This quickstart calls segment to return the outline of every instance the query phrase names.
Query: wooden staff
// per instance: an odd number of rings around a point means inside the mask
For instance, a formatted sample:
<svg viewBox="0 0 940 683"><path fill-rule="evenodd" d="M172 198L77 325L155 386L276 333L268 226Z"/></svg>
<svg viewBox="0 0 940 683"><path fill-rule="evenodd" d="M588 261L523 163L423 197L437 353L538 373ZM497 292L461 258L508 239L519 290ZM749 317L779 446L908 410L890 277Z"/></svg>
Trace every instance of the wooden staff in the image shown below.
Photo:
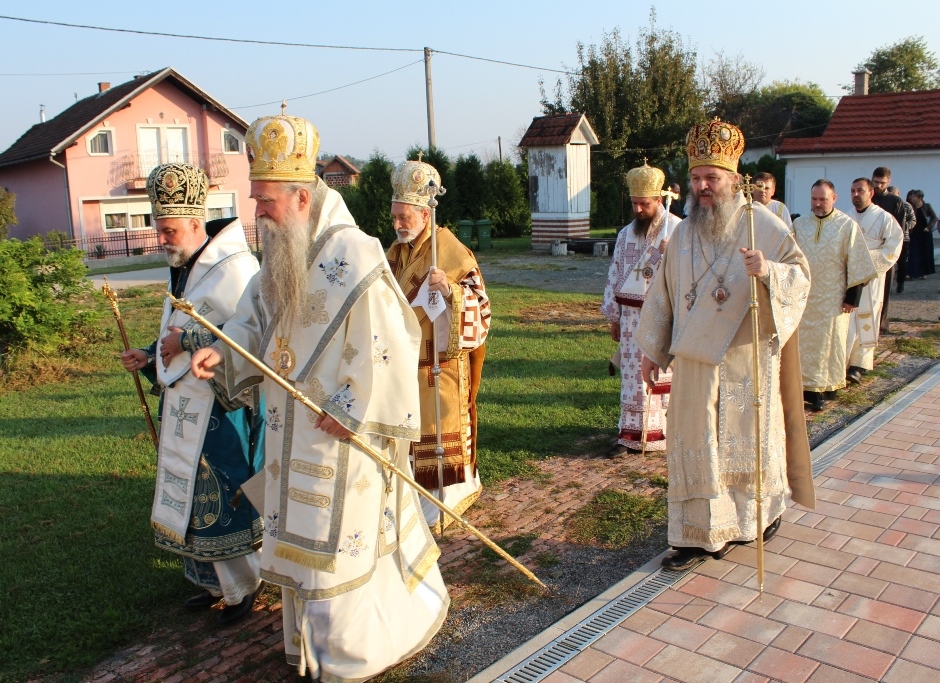
<svg viewBox="0 0 940 683"><path fill-rule="evenodd" d="M354 444L368 456L387 470L395 474L415 489L417 493L451 516L459 526L474 535L533 582L544 588L547 588L533 573L486 536L461 517L453 510L438 500L407 474L387 459L358 434L351 434L348 440ZM318 415L323 416L328 415L322 409L261 361L239 345L206 319L197 313L192 303L184 299L178 299L168 292L166 296L170 299L172 306L190 316L279 386L287 391L293 398Z"/></svg>
<svg viewBox="0 0 940 683"><path fill-rule="evenodd" d="M118 306L116 293L110 286L105 276L102 290L103 294L107 297L121 335L125 351L130 350L129 341ZM132 372L141 408L146 420L151 438L155 448L158 448L158 438L137 370L133 370Z"/></svg>
<svg viewBox="0 0 940 683"><path fill-rule="evenodd" d="M646 448L647 444L648 428L649 415L651 408L652 391L647 385L646 390L646 400L645 409L641 439L641 456L645 456Z"/></svg>
<svg viewBox="0 0 940 683"><path fill-rule="evenodd" d="M438 495L440 503L444 504L444 485L443 462L444 450L442 442L442 433L440 383L441 368L439 360L437 319L431 321L432 333L432 352L433 356L432 373L434 385L434 393L436 440L435 455L436 453L439 486ZM446 189L436 184L432 177L426 187L422 188L422 194L428 195L428 205L430 209L430 229L431 269L437 269L436 210L438 203L436 196L446 194ZM439 514L440 538L444 538L444 531L445 521L443 507ZM429 303L434 303L434 298L442 293L429 291Z"/></svg>
<svg viewBox="0 0 940 683"><path fill-rule="evenodd" d="M762 483L763 455L762 442L760 360L758 296L757 276L751 276L750 281L750 314L753 342L752 352L753 374L753 398L755 429L755 493L756 515L757 580L759 593L762 597L764 577L763 511L762 506L763 498ZM740 189L744 193L748 233L748 249L752 251L756 248L755 229L753 211L753 190L763 189L763 183L751 184L751 175L746 175Z"/></svg>

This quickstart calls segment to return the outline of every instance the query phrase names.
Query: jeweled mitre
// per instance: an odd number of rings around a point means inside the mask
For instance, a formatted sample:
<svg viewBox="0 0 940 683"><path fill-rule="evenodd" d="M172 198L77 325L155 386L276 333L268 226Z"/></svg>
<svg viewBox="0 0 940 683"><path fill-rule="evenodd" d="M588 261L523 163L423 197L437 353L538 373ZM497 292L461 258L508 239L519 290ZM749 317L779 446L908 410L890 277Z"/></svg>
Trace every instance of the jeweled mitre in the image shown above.
<svg viewBox="0 0 940 683"><path fill-rule="evenodd" d="M644 165L630 170L626 176L626 180L629 190L630 197L660 197L665 180L665 176L664 172L657 168L649 166L644 159Z"/></svg>
<svg viewBox="0 0 940 683"><path fill-rule="evenodd" d="M432 178L439 188L441 184L440 175L434 167L422 161L409 160L402 163L392 172L391 179L393 190L392 201L424 207L428 206L429 197L427 193L421 194L422 188L426 187Z"/></svg>
<svg viewBox="0 0 940 683"><path fill-rule="evenodd" d="M206 202L209 184L206 174L199 168L183 163L169 163L155 167L148 177L146 188L152 207L152 214L155 219L177 217L206 219Z"/></svg>
<svg viewBox="0 0 940 683"><path fill-rule="evenodd" d="M733 125L722 121L716 117L713 121L694 125L688 134L686 144L690 170L700 166L716 166L733 172L737 172L738 161L744 150L745 144L744 137L740 129Z"/></svg>
<svg viewBox="0 0 940 683"><path fill-rule="evenodd" d="M246 150L249 162L249 180L300 182L313 182L316 178L316 164L319 147L319 135L313 124L303 118L283 115L263 117L254 121L248 129L246 136Z"/></svg>

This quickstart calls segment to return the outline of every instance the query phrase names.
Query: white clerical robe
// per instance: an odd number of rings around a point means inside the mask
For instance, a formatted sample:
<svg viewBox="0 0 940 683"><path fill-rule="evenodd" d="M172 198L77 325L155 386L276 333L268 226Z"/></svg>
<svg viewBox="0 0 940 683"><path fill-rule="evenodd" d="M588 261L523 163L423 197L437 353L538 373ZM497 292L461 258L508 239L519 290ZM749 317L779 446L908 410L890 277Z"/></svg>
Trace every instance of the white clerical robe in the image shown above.
<svg viewBox="0 0 940 683"><path fill-rule="evenodd" d="M847 365L873 370L875 349L879 338L880 320L884 297L885 275L899 258L903 239L903 231L893 216L874 204L870 204L863 212L855 211L851 214L859 226L863 234L878 275L864 286L858 308L850 314L847 342Z"/></svg>
<svg viewBox="0 0 940 683"><path fill-rule="evenodd" d="M681 219L673 214L666 214L665 208L661 206L645 237L638 237L634 231L635 221L620 231L614 249L604 293L601 311L610 322L619 324L620 338L616 358L621 372L620 415L618 426L618 444L637 450L641 449L644 429L646 433L646 450L663 452L666 448L665 430L671 377L667 371L661 375L649 399L649 410L647 414L647 393L641 370L642 355L636 343L635 334L646 293L662 261L659 246L663 239L668 239Z"/></svg>
<svg viewBox="0 0 940 683"><path fill-rule="evenodd" d="M845 386L846 356L846 340L848 332L849 314L841 312L847 288L863 284L874 278L877 272L860 229L853 219L835 208L827 217L819 218L812 214L800 217L794 222L793 235L809 262L812 275L812 281L807 308L800 325L800 352L804 390L818 392L837 390Z"/></svg>
<svg viewBox="0 0 940 683"><path fill-rule="evenodd" d="M317 416L295 401L289 393L226 347L223 351L226 388L232 397L263 380L266 404L265 535L261 552L261 577L282 587L285 651L288 661L326 682L359 681L373 676L422 649L440 628L450 602L436 561L440 553L429 531L415 491L347 440L338 440L313 426ZM320 183L313 201L319 216L308 259L310 265L306 299L300 320L287 328L262 297L259 278L254 279L225 332L240 345L255 354L322 409L403 470L408 471L409 441L419 438L418 388L414 378L421 334L416 317L391 273L379 242L357 229L339 194Z"/></svg>
<svg viewBox="0 0 940 683"><path fill-rule="evenodd" d="M771 199L767 206L767 208L784 222L790 230L792 228L793 222L789 211L785 204L777 200Z"/></svg>
<svg viewBox="0 0 940 683"><path fill-rule="evenodd" d="M673 368L667 438L668 492L668 540L674 547L699 547L713 553L731 541L751 541L764 529L757 529L754 394L752 326L749 315L750 283L738 248L747 245L746 217L740 202L732 223L735 236L708 266L700 238L694 234L687 219L679 225L664 255L664 262L648 293L636 338L643 353L661 368ZM809 265L786 226L762 205L754 204L756 246L766 257L769 273L758 281L762 472L762 516L765 527L782 513L791 490L794 501L813 508L815 501L798 377L799 360L788 341L797 330L809 290ZM727 297L717 291L723 286Z"/></svg>

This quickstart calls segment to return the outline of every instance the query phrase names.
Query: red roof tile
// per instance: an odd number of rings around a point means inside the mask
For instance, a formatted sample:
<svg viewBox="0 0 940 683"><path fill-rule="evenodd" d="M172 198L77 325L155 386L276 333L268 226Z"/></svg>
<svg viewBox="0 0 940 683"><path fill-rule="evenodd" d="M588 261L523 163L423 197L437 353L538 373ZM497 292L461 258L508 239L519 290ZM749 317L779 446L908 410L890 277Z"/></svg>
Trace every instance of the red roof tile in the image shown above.
<svg viewBox="0 0 940 683"><path fill-rule="evenodd" d="M563 145L567 144L580 123L583 115L579 113L573 113L564 115L537 117L533 118L532 123L519 143L520 147Z"/></svg>
<svg viewBox="0 0 940 683"><path fill-rule="evenodd" d="M940 149L940 90L929 90L842 97L823 135L819 137L785 139L777 151L780 155L823 153L884 151L924 149Z"/></svg>

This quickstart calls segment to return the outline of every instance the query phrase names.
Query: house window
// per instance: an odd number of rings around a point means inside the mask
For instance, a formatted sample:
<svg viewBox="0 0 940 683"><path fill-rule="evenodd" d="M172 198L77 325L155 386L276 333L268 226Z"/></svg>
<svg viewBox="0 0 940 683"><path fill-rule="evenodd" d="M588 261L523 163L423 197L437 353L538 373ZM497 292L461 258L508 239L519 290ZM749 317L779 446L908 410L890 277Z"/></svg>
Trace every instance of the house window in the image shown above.
<svg viewBox="0 0 940 683"><path fill-rule="evenodd" d="M102 222L105 231L145 230L152 230L153 222L150 203L144 199L134 198L136 199L104 200L99 203Z"/></svg>
<svg viewBox="0 0 940 683"><path fill-rule="evenodd" d="M143 214L130 214L130 227L133 229L137 229L151 227L152 217L150 213Z"/></svg>
<svg viewBox="0 0 940 683"><path fill-rule="evenodd" d="M99 131L92 136L88 138L88 153L91 155L113 155L112 135L110 130L104 129Z"/></svg>
<svg viewBox="0 0 940 683"><path fill-rule="evenodd" d="M225 128L222 132L222 149L225 154L241 154L243 141L236 133Z"/></svg>
<svg viewBox="0 0 940 683"><path fill-rule="evenodd" d="M232 193L212 193L208 195L207 202L207 220L214 220L222 218L230 218L235 216L235 195Z"/></svg>
<svg viewBox="0 0 940 683"><path fill-rule="evenodd" d="M127 225L127 214L122 212L123 213L105 213L105 229L126 229Z"/></svg>

